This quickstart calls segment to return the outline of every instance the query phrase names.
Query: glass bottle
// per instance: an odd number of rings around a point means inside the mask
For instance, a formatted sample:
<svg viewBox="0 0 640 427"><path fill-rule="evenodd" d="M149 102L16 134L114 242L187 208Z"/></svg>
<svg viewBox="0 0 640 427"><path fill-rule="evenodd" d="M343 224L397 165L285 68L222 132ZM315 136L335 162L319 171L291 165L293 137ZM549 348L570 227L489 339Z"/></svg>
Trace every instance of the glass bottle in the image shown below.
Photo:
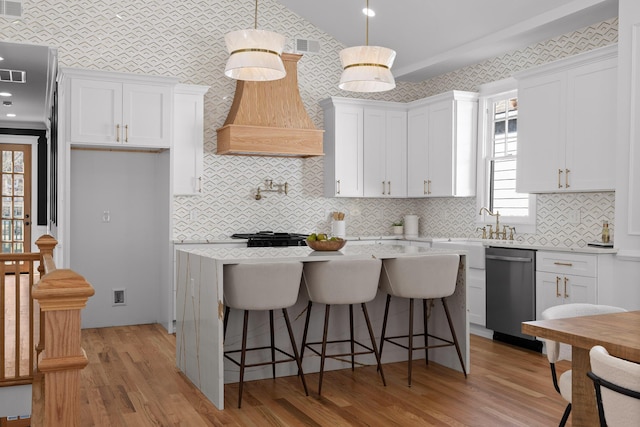
<svg viewBox="0 0 640 427"><path fill-rule="evenodd" d="M610 241L610 237L609 230L608 221L604 221L603 223L602 232L602 242L605 243L609 243Z"/></svg>

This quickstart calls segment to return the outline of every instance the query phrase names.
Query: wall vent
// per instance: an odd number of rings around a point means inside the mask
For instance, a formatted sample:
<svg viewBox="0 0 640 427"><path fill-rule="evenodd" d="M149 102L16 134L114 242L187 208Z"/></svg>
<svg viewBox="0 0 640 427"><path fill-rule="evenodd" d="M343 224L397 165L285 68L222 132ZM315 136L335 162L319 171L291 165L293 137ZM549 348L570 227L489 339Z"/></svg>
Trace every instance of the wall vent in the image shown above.
<svg viewBox="0 0 640 427"><path fill-rule="evenodd" d="M126 305L126 294L125 289L113 289L113 298L112 305L115 306L121 306Z"/></svg>
<svg viewBox="0 0 640 427"><path fill-rule="evenodd" d="M26 71L16 70L0 69L0 81L3 82L22 83L26 83Z"/></svg>
<svg viewBox="0 0 640 427"><path fill-rule="evenodd" d="M22 11L22 6L23 0L0 0L0 16L9 19L21 19L23 10Z"/></svg>
<svg viewBox="0 0 640 427"><path fill-rule="evenodd" d="M304 39L295 39L295 53L304 54L316 54L320 53L320 42L316 40Z"/></svg>

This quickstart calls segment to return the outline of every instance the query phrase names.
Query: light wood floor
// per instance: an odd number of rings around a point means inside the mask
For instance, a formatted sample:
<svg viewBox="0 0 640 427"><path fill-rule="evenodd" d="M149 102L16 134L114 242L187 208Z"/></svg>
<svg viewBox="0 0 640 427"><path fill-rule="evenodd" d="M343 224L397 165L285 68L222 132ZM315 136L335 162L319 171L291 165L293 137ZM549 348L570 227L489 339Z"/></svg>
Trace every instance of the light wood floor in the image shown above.
<svg viewBox="0 0 640 427"><path fill-rule="evenodd" d="M384 365L387 387L382 385L374 367L357 368L354 373L350 369L325 373L322 397L317 396L317 374L306 375L310 396L305 396L298 378L292 377L264 380L245 383L242 409L237 409L237 383L225 386L225 411L219 411L175 368L175 336L167 334L160 325L139 325L135 326L82 330L83 345L91 363L82 371L81 408L81 426L90 426L334 426L556 426L566 405L552 387L547 358L543 355L471 335L471 357L472 371L465 381L463 374L432 363L427 368L422 360L414 363L412 388L406 386L406 362ZM568 366L565 360L558 366L565 370Z"/></svg>

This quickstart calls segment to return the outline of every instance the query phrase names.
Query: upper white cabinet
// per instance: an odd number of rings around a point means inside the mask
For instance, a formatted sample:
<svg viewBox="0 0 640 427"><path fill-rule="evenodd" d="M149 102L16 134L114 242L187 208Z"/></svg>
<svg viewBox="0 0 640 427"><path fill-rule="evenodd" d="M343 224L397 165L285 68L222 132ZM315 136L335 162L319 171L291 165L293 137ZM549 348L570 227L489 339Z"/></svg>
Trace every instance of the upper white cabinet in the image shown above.
<svg viewBox="0 0 640 427"><path fill-rule="evenodd" d="M63 69L64 80L68 79L70 88L69 105L69 140L72 144L101 145L117 146L169 148L171 144L172 96L173 87L177 81L173 78L145 76L122 73L67 69Z"/></svg>
<svg viewBox="0 0 640 427"><path fill-rule="evenodd" d="M615 146L617 115L617 49L615 45L598 49L545 65L517 74L519 103L517 191L529 193L615 190Z"/></svg>
<svg viewBox="0 0 640 427"><path fill-rule="evenodd" d="M173 195L199 195L202 191L203 156L203 125L204 95L210 87L205 86L178 84L175 88L174 93L172 170Z"/></svg>
<svg viewBox="0 0 640 427"><path fill-rule="evenodd" d="M475 195L475 184L478 98L476 93L453 91L409 103L408 120L407 191L408 197L430 197L471 196Z"/></svg>
<svg viewBox="0 0 640 427"><path fill-rule="evenodd" d="M324 137L324 180L325 196L330 197L363 197L363 149L364 139L363 135L364 111L361 104L353 100L338 98L330 98L319 102L324 110L324 124L325 128Z"/></svg>
<svg viewBox="0 0 640 427"><path fill-rule="evenodd" d="M406 171L407 153L407 117L406 108L402 103L393 108L391 102L381 107L364 107L364 197L406 197L407 193L406 183L407 179Z"/></svg>

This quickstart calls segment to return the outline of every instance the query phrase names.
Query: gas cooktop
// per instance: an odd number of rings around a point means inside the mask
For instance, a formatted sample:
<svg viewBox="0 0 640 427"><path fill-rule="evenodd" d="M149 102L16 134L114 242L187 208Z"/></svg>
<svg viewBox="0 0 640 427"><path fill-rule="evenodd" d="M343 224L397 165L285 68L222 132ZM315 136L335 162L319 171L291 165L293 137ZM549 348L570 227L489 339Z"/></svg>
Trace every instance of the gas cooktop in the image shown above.
<svg viewBox="0 0 640 427"><path fill-rule="evenodd" d="M256 233L237 233L232 235L231 238L246 239L248 240L247 247L261 247L284 246L306 246L306 238L309 236L305 234L289 233L284 233L269 231L260 231Z"/></svg>

